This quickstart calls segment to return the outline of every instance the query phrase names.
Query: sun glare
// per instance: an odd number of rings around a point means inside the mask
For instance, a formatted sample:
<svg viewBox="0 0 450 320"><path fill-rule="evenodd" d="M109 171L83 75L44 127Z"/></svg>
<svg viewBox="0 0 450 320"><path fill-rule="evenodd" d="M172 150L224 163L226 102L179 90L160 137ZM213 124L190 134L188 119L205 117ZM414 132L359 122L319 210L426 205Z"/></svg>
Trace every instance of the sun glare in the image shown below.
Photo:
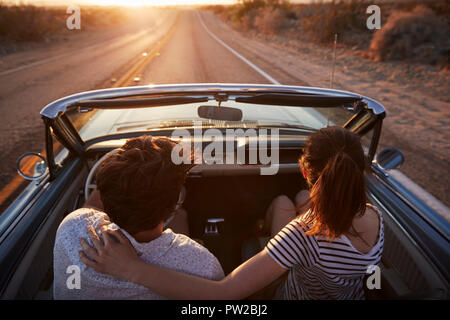
<svg viewBox="0 0 450 320"><path fill-rule="evenodd" d="M177 5L194 5L214 3L225 3L230 1L226 1L196 0L94 0L90 1L86 1L96 5L131 6L137 7L138 6L143 6L150 5L154 6Z"/></svg>
<svg viewBox="0 0 450 320"><path fill-rule="evenodd" d="M186 5L194 5L217 4L231 4L237 2L237 0L75 0L71 1L63 0L3 0L5 3L18 4L52 5L65 5L69 3L73 4L88 5L115 6L129 6L133 7L144 6L163 6Z"/></svg>

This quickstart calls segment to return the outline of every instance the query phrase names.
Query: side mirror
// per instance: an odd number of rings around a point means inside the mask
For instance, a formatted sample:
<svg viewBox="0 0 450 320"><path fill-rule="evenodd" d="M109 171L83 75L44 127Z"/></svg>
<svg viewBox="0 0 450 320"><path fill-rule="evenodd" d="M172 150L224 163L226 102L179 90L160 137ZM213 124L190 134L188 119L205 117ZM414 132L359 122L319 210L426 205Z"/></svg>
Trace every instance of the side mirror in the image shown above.
<svg viewBox="0 0 450 320"><path fill-rule="evenodd" d="M35 181L40 179L45 176L48 172L48 165L46 159L42 155L35 153L26 153L18 158L16 165L17 169L20 176L27 180Z"/></svg>
<svg viewBox="0 0 450 320"><path fill-rule="evenodd" d="M220 106L221 107L215 106L199 106L197 110L198 116L202 118L210 119L214 120L237 121L242 120L243 115L242 110L235 108Z"/></svg>
<svg viewBox="0 0 450 320"><path fill-rule="evenodd" d="M403 153L400 149L396 148L390 147L384 149L376 155L375 160L378 165L384 169L388 170L392 169L396 169L398 168L403 164L404 160L404 155Z"/></svg>

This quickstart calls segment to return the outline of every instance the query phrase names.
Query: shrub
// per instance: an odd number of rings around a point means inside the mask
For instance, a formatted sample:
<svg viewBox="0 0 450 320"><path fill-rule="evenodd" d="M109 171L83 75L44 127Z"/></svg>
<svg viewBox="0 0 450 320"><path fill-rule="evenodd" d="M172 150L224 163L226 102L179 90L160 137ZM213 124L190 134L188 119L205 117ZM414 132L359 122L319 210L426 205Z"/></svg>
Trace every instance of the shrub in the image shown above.
<svg viewBox="0 0 450 320"><path fill-rule="evenodd" d="M374 35L369 48L369 54L375 61L396 60L407 60L432 64L449 64L450 44L448 36L450 33L449 23L428 8L423 6L417 6L411 12L399 11L397 10L392 12L387 21Z"/></svg>
<svg viewBox="0 0 450 320"><path fill-rule="evenodd" d="M266 35L273 35L277 34L281 32L286 23L286 15L284 10L280 8L272 7L265 7L258 10L258 15L254 19L254 27L258 29L258 31Z"/></svg>
<svg viewBox="0 0 450 320"><path fill-rule="evenodd" d="M266 4L265 0L241 0L239 4L237 5L235 13L235 18L240 21L250 12L260 8L264 7Z"/></svg>
<svg viewBox="0 0 450 320"><path fill-rule="evenodd" d="M255 28L255 20L258 16L260 13L260 9L252 9L244 16L242 17L240 21L236 21L236 25L237 24L245 30L247 31L252 29Z"/></svg>
<svg viewBox="0 0 450 320"><path fill-rule="evenodd" d="M295 10L298 17L300 27L304 34L313 40L323 43L330 43L334 38L334 34L338 34L341 40L354 33L359 32L366 28L365 22L366 14L367 2L363 0L352 0L339 2L333 1L329 3L316 3L300 6Z"/></svg>

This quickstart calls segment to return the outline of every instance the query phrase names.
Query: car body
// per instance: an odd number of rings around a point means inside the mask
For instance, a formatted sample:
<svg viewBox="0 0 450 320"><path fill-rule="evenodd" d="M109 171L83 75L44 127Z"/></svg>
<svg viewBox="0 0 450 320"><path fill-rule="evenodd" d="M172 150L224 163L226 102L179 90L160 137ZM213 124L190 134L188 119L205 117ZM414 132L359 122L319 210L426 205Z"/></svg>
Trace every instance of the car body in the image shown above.
<svg viewBox="0 0 450 320"><path fill-rule="evenodd" d="M174 138L174 130L193 133L193 137L183 138L192 143L199 138L202 151L217 138L203 134L207 129L214 129L217 135L231 129L253 130L254 136L232 136L232 151L240 147L249 160L252 147L251 141L264 142L267 149L274 146L273 135L277 136L278 163L204 161L194 166L190 171L185 184L187 194L184 206L189 214L191 237L203 239L208 249L218 257L227 274L242 262L242 248L245 242L258 235L254 227L264 216L265 210L273 198L282 193L291 196L307 185L300 174L297 161L309 135L316 130L329 125L340 125L360 135L364 146L369 169L366 174L368 200L383 212L385 228L385 247L380 267L382 279L381 290L368 291L368 297L386 299L419 298L447 299L449 290L449 223L421 201L390 175L389 171L403 162L401 151L392 149L376 153L386 111L376 100L354 93L330 89L275 85L237 84L186 84L144 86L89 91L65 97L49 104L41 111L46 133L46 170L42 169L42 159L34 169L34 180L0 217L0 294L3 299L51 299L53 244L58 225L67 214L82 206L92 178L89 173L102 156L121 145L129 138L145 134ZM225 159L229 148L214 153L215 159ZM277 169L275 174L262 174L262 169L274 165ZM206 103L206 119L200 115L200 107ZM200 130L200 136L195 135L195 129Z"/></svg>

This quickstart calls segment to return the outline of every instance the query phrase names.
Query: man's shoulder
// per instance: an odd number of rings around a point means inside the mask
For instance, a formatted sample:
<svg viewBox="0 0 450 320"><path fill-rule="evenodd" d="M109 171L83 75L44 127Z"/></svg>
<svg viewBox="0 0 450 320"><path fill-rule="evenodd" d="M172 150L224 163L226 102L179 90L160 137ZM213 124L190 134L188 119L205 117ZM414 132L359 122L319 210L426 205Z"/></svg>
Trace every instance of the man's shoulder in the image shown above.
<svg viewBox="0 0 450 320"><path fill-rule="evenodd" d="M63 227L67 225L83 223L83 224L88 223L96 223L109 217L105 213L92 208L79 208L66 216L61 223L59 227Z"/></svg>
<svg viewBox="0 0 450 320"><path fill-rule="evenodd" d="M181 268L183 271L207 278L217 280L224 278L223 270L218 260L206 247L187 236L186 235L174 233L174 239L171 247L172 255L175 255L179 259L186 263Z"/></svg>
<svg viewBox="0 0 450 320"><path fill-rule="evenodd" d="M183 234L176 233L172 231L174 238L172 245L172 248L182 251L186 250L187 251L193 251L201 253L205 255L206 256L210 256L214 257L214 255L205 247L201 244L189 237Z"/></svg>
<svg viewBox="0 0 450 320"><path fill-rule="evenodd" d="M74 239L78 240L78 238L81 234L86 233L87 228L90 224L94 226L108 219L108 216L103 212L90 208L80 208L67 215L62 221L59 226L57 232L56 237L57 241L65 239Z"/></svg>

